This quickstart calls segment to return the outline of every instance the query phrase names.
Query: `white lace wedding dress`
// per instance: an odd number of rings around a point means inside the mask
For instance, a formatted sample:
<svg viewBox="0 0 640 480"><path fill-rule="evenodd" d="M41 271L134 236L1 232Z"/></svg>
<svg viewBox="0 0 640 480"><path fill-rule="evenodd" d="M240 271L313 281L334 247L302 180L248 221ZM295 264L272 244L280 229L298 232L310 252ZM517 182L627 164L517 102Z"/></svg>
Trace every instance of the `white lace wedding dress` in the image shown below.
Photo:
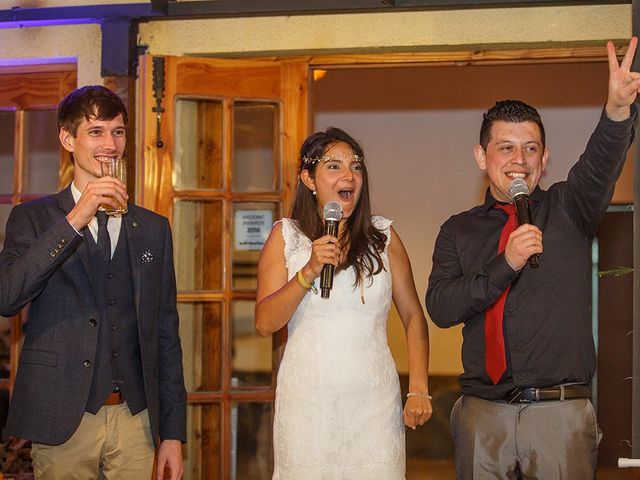
<svg viewBox="0 0 640 480"><path fill-rule="evenodd" d="M274 480L401 480L405 478L405 438L398 375L388 346L386 325L391 302L391 278L386 248L383 257L385 269L374 277L372 285L365 279L363 288L354 288L355 269L351 268L335 274L330 299L324 299L311 292L305 296L288 324L288 340L277 378L274 429ZM286 218L281 221L289 279L308 262L311 250L311 241L299 231L295 222ZM372 223L390 237L390 220L373 216Z"/></svg>

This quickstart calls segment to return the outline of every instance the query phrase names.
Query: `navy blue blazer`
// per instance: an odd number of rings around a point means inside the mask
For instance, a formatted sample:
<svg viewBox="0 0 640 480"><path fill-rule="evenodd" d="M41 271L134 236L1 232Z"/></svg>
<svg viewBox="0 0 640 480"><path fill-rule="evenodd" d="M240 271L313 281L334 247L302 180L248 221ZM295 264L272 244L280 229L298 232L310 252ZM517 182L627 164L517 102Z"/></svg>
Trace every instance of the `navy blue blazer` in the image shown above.
<svg viewBox="0 0 640 480"><path fill-rule="evenodd" d="M78 427L84 413L90 389L98 338L96 301L89 273L90 261L85 236L78 234L65 218L75 204L69 187L59 193L16 206L12 211L7 222L4 248L0 254L0 315L12 316L29 304L23 344L6 429L7 434L45 444L56 445L67 441ZM186 393L184 385L176 303L176 287L170 226L167 219L146 209L130 204L128 213L122 217L122 227L129 244L146 400L154 442L169 439L186 440Z"/></svg>

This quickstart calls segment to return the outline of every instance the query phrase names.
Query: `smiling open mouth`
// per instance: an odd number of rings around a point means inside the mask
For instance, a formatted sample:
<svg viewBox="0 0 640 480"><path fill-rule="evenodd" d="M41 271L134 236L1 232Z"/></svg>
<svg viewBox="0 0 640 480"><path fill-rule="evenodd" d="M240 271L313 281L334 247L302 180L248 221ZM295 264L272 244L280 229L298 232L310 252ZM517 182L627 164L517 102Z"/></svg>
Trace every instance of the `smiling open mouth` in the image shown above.
<svg viewBox="0 0 640 480"><path fill-rule="evenodd" d="M505 175L512 179L518 178L522 178L523 179L527 177L528 173L520 172L506 172Z"/></svg>
<svg viewBox="0 0 640 480"><path fill-rule="evenodd" d="M338 193L341 199L345 200L349 200L352 198L353 194L353 190L340 190Z"/></svg>

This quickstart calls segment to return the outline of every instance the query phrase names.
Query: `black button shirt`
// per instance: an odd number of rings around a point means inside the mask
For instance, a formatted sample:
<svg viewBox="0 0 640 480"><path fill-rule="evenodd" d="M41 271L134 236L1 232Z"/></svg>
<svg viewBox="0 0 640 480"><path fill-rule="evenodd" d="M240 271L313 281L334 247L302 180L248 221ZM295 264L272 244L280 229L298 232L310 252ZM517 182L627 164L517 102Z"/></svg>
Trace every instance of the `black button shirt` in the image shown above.
<svg viewBox="0 0 640 480"><path fill-rule="evenodd" d="M621 122L610 121L604 112L580 159L571 169L567 180L553 185L546 191L536 188L530 196L533 221L542 231L544 252L539 257L540 268L532 269L527 265L517 273L507 263L503 254L497 255L498 240L507 217L505 213L492 207L496 202L488 190L484 204L452 217L444 223L436 241L426 300L427 309L432 320L439 326L445 328L464 322L462 354L464 372L460 378L463 393L489 399L499 399L514 387L544 387L569 382L589 382L594 373L596 364L590 312L591 288L591 244L599 223L607 208L633 138L637 109L633 105L631 118ZM484 335L485 312L510 283L511 287L505 304L503 325L507 363L507 369L499 383L494 386L484 369L485 344Z"/></svg>

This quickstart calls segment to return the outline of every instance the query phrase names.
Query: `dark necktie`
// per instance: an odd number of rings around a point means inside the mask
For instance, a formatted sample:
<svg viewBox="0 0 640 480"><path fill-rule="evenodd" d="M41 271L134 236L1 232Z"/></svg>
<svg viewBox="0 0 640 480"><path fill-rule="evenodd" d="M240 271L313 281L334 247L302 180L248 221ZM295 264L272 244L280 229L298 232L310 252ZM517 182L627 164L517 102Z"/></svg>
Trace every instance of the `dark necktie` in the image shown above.
<svg viewBox="0 0 640 480"><path fill-rule="evenodd" d="M497 384L506 369L506 361L503 330L503 315L506 298L511 286L508 286L502 293L498 299L486 310L485 319L485 369L488 375L495 385ZM517 222L515 204L510 204L504 205L496 204L495 207L504 211L508 214L508 218L500 236L498 250L498 254L502 253L505 249L509 236L517 227Z"/></svg>
<svg viewBox="0 0 640 480"><path fill-rule="evenodd" d="M109 218L105 211L97 211L96 214L98 225L97 245L100 252L103 257L108 264L111 258L111 244L108 230L107 229L107 223Z"/></svg>

